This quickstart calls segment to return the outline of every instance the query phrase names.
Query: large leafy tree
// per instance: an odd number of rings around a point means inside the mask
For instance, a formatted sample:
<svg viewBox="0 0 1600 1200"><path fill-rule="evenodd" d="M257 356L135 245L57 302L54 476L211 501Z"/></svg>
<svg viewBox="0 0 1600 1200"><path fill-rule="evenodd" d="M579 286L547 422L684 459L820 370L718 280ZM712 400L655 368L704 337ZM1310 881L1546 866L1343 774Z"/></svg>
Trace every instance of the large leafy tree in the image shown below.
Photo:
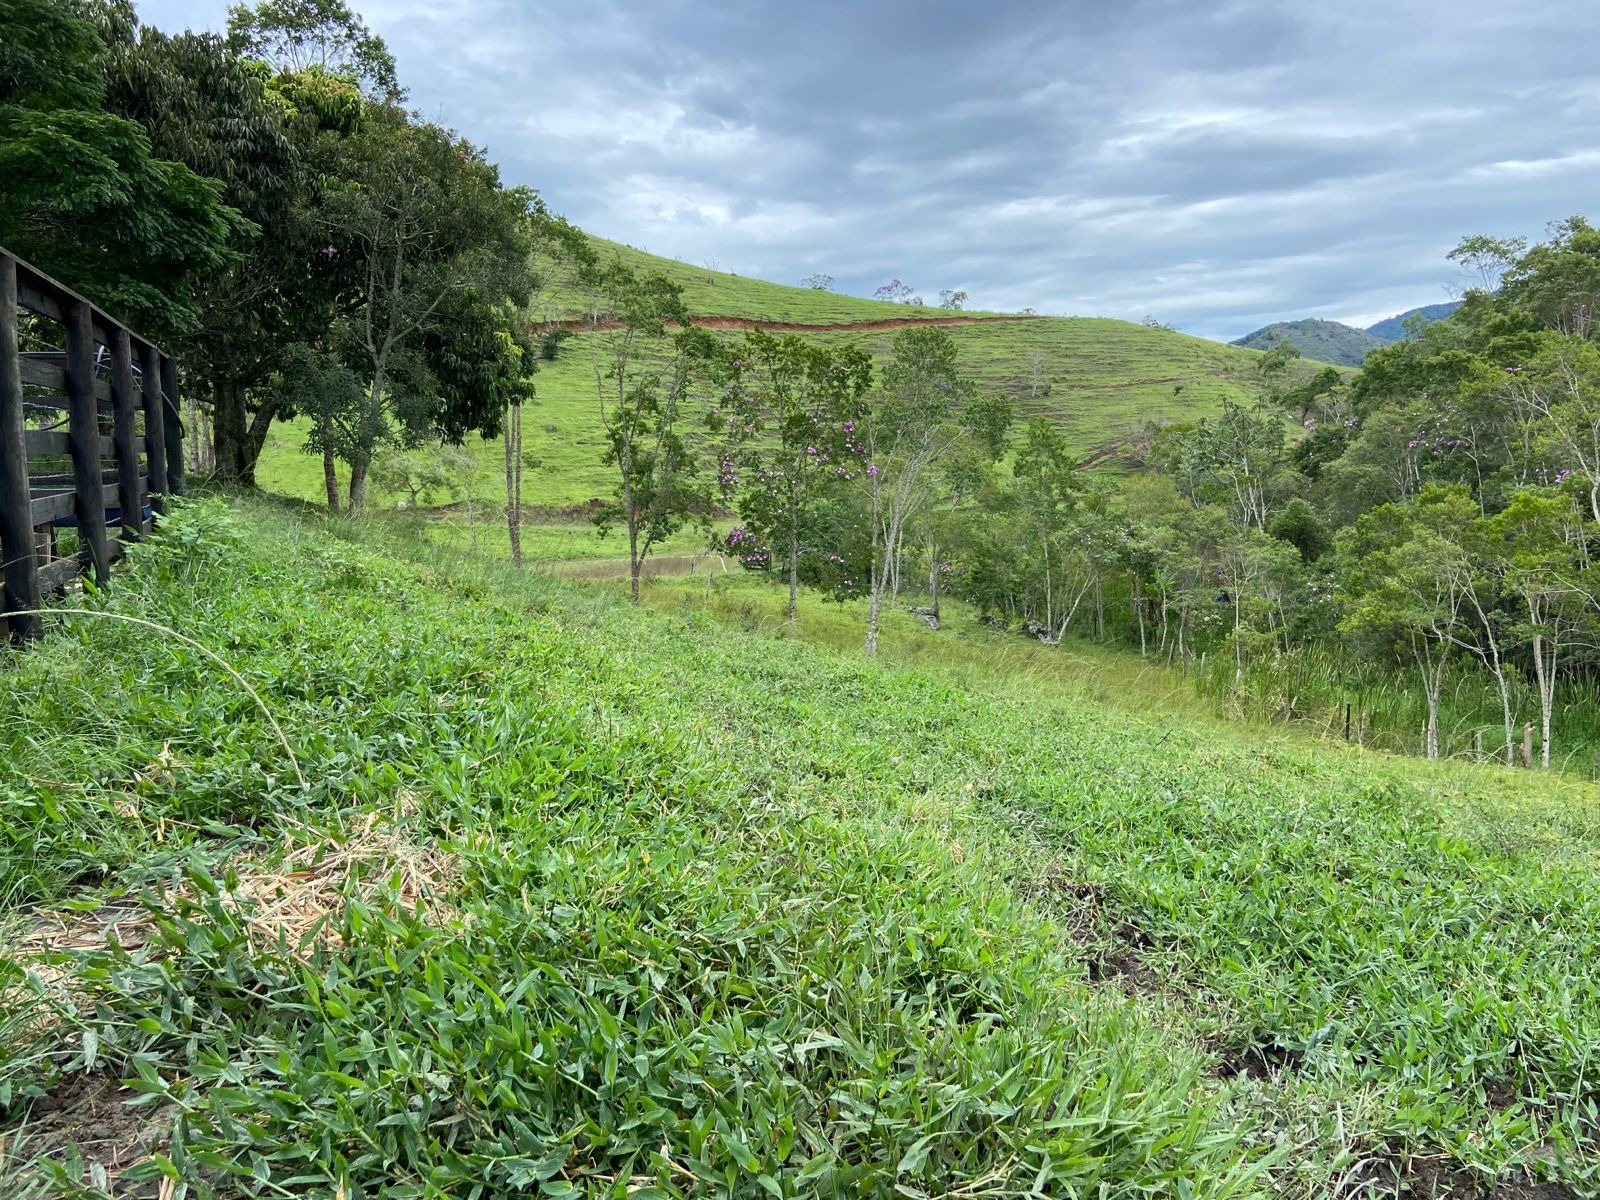
<svg viewBox="0 0 1600 1200"><path fill-rule="evenodd" d="M211 404L217 471L225 478L249 481L276 406L261 403L263 383L283 365L284 348L311 337L330 320L338 266L321 253L309 213L316 200L307 134L321 126L303 114L262 63L240 57L215 35L188 33L172 36L136 23L116 7L104 9L110 47L106 60L107 106L141 125L157 150L222 183L224 200L250 220L257 231L229 269L209 275L196 286L197 320L183 346L191 398L202 395Z"/></svg>
<svg viewBox="0 0 1600 1200"><path fill-rule="evenodd" d="M343 0L262 0L253 6L234 4L229 9L228 47L239 54L267 62L286 73L316 72L353 80L370 98L393 103L403 99L394 59L387 46Z"/></svg>
<svg viewBox="0 0 1600 1200"><path fill-rule="evenodd" d="M347 255L360 282L359 299L335 332L348 360L358 362L368 390L349 451L351 511L360 512L365 507L367 477L374 451L408 421L405 408L410 398L402 385L430 333L448 327L452 307L470 295L485 303L525 306L533 288L530 228L536 197L525 189L505 189L482 151L440 126L412 121L397 106L370 112L349 142L348 174L328 185L319 218L338 254Z"/></svg>
<svg viewBox="0 0 1600 1200"><path fill-rule="evenodd" d="M55 0L0 0L0 191L0 242L85 294L139 330L167 341L192 332L200 322L199 286L205 279L227 270L256 231L249 220L225 201L225 185L154 149L150 135L139 123L109 109L106 72L113 59L107 39L85 8ZM114 33L112 15L100 11L101 26Z"/></svg>

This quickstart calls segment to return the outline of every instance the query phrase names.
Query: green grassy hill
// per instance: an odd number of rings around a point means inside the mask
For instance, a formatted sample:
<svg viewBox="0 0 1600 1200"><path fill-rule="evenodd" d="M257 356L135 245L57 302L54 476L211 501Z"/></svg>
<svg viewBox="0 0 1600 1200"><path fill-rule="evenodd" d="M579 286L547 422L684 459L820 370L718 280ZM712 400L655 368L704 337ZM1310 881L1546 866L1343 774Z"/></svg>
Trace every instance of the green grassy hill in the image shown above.
<svg viewBox="0 0 1600 1200"><path fill-rule="evenodd" d="M1592 1056L1599 1039L1600 796L1594 787L1536 775L1363 755L1135 708L1059 653L1038 677L991 656L967 677L915 667L940 660L907 616L892 614L880 664L806 644L814 625L847 618L809 601L799 639L765 636L709 582L653 612L631 610L607 592L380 542L378 531L213 502L189 506L85 608L173 627L222 656L239 677L161 630L82 614L54 622L47 643L0 666L0 1179L13 1196L192 1195L798 1197L1053 1196L1243 1198L1385 1195L1570 1198L1594 1193L1600 1150ZM992 636L974 624L940 632L941 646Z"/></svg>
<svg viewBox="0 0 1600 1200"><path fill-rule="evenodd" d="M857 343L881 358L889 352L893 330L851 328L858 323L907 319L972 321L952 326L964 369L985 385L1015 396L1022 419L1043 414L1059 421L1084 459L1112 459L1137 424L1148 419L1190 420L1219 410L1224 398L1247 400L1259 395L1258 353L1155 327L1101 318L1065 317L983 320L984 314L957 314L775 284L692 267L611 243L599 243L639 269L659 270L684 286L689 307L698 316L838 327L801 336ZM537 401L524 420L527 448L542 464L525 478L527 502L544 508L567 507L608 495L613 482L602 462L590 351L584 335L567 340L555 362L540 364ZM322 498L321 465L301 453L305 429L289 423L271 430L257 478L270 491L311 501ZM504 505L500 442L474 443L483 468L478 485L482 503ZM557 291L548 310L554 317L576 315L576 299ZM378 498L392 506L397 496Z"/></svg>
<svg viewBox="0 0 1600 1200"><path fill-rule="evenodd" d="M589 240L604 258L615 256L637 272L662 274L683 288L685 301L694 314L706 316L727 316L774 322L823 324L890 319L935 319L951 315L937 307L905 305L755 279L662 257L623 244L592 236ZM554 320L584 316L583 302L571 291L558 286L543 301L537 314Z"/></svg>

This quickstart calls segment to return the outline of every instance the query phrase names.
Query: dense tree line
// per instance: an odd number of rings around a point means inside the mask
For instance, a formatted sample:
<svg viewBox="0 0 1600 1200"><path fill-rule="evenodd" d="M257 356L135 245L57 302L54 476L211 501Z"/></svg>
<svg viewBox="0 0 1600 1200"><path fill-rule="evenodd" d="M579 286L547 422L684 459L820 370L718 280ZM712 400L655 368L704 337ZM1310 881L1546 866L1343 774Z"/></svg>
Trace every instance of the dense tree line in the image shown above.
<svg viewBox="0 0 1600 1200"><path fill-rule="evenodd" d="M1341 707L1383 685L1420 699L1418 719L1344 710L1346 726L1389 721L1390 741L1434 755L1470 747L1512 763L1521 752L1550 766L1565 722L1592 735L1600 586L1592 555L1600 529L1600 231L1573 217L1539 245L1470 238L1452 256L1481 274L1456 314L1372 355L1360 375L1300 363L1289 346L1262 355L1263 400L1225 403L1216 417L1142 431L1138 468L1118 476L1084 470L1056 424L1041 418L1012 433L1009 401L980 394L962 374L951 335L935 327L903 330L878 370L860 351L760 333L673 357L672 387L616 388L615 412L634 394L660 445L676 451L635 456L631 506L655 529L666 511L706 524L718 504L741 522L721 543L751 569L779 572L793 596L801 583L866 601L866 648L875 649L880 611L912 594L935 624L941 595L958 594L989 618L1054 644L1072 636L1119 644L1198 672L1212 689L1277 716L1338 722ZM1477 687L1496 716L1469 730L1440 728L1444 699ZM697 403L711 430L700 463L680 432Z"/></svg>
<svg viewBox="0 0 1600 1200"><path fill-rule="evenodd" d="M989 613L1024 623L1052 642L1074 634L1136 645L1141 653L1188 664L1204 657L1222 692L1248 693L1255 678L1295 658L1332 657L1331 675L1349 679L1371 665L1384 668L1425 700L1425 718L1412 743L1431 756L1442 753L1441 702L1447 687L1469 677L1488 686L1500 718L1492 735L1474 734L1486 753L1514 761L1525 724L1536 727L1539 761L1552 763L1561 687L1575 695L1568 715L1587 724L1600 634L1600 579L1592 560L1600 530L1600 232L1575 217L1557 224L1542 245L1471 237L1452 255L1481 276L1456 314L1372 355L1354 379L1296 364L1291 349L1262 357L1268 397L1255 407L1229 402L1218 417L1154 430L1142 472L1110 482L1079 472L1047 421L1027 428L1010 478L992 477L957 527L950 585ZM1302 672L1275 702L1291 717L1348 698L1334 679L1317 695Z"/></svg>

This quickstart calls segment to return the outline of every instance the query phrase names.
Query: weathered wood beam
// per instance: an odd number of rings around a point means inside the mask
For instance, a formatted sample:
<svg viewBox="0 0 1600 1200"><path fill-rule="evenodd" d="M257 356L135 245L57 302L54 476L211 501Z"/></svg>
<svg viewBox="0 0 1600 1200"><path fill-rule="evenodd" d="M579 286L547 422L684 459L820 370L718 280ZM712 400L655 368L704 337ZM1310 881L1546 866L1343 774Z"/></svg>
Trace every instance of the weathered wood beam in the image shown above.
<svg viewBox="0 0 1600 1200"><path fill-rule="evenodd" d="M141 382L145 421L146 459L149 491L152 508L159 512L165 512L165 497L168 490L165 423L160 377L160 353L155 347L147 344L140 347Z"/></svg>
<svg viewBox="0 0 1600 1200"><path fill-rule="evenodd" d="M119 485L120 535L123 540L138 540L141 530L143 507L138 439L135 426L137 402L135 395L131 342L127 329L118 328L112 340L112 384L114 404L114 427L113 438Z"/></svg>
<svg viewBox="0 0 1600 1200"><path fill-rule="evenodd" d="M66 320L67 390L69 405L69 427L77 500L78 527L85 565L98 587L106 585L110 563L107 538L101 467L102 438L94 388L95 344L91 308L86 301L74 301Z"/></svg>
<svg viewBox="0 0 1600 1200"><path fill-rule="evenodd" d="M168 487L171 494L181 496L185 494L183 438L177 368L173 358L162 355L160 381L165 398L164 419L164 431L166 447L166 467Z"/></svg>
<svg viewBox="0 0 1600 1200"><path fill-rule="evenodd" d="M0 608L7 613L39 609L41 594L34 538L27 462L21 369L18 347L18 285L16 260L7 254L0 254L0 563L4 563L0 578ZM42 621L37 616L11 616L6 619L11 639L32 640L42 636Z"/></svg>

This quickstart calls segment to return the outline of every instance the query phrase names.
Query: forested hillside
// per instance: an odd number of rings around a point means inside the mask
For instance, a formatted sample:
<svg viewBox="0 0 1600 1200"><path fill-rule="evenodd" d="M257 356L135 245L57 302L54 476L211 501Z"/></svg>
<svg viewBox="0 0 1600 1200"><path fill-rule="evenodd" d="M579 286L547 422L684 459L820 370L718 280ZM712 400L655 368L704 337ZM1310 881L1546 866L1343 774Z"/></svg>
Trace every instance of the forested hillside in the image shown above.
<svg viewBox="0 0 1600 1200"><path fill-rule="evenodd" d="M1304 319L1268 325L1236 340L1231 344L1266 351L1283 344L1291 345L1304 357L1338 365L1360 367L1370 352L1388 343L1391 339L1335 321L1316 319Z"/></svg>
<svg viewBox="0 0 1600 1200"><path fill-rule="evenodd" d="M1460 306L1460 301L1449 301L1410 309L1369 326L1365 331L1390 342L1399 341L1408 335L1407 324L1417 317L1426 323L1442 320L1456 311Z"/></svg>

